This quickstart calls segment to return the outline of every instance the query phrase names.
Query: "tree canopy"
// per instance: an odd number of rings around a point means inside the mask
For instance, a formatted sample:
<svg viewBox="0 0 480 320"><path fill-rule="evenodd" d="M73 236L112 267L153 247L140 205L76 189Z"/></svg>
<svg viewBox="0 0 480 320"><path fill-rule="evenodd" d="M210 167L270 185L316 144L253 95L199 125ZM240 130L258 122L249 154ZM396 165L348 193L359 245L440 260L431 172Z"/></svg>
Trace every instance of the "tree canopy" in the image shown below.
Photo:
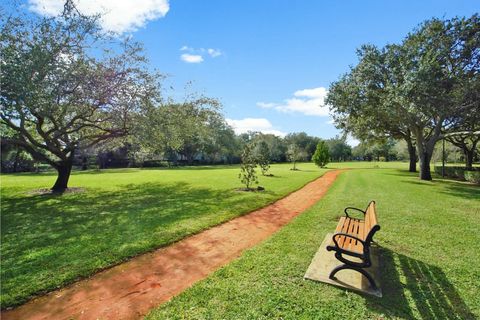
<svg viewBox="0 0 480 320"><path fill-rule="evenodd" d="M469 18L456 18L449 20L432 19L422 24L405 38L401 44L386 46L380 49L370 45L363 46L358 52L360 62L338 81L332 84L327 100L331 107L336 125L364 140L370 137L381 138L387 137L402 138L411 146L415 144L420 162L420 179L431 180L429 165L436 142L450 133L456 131L467 115L479 111L480 44L480 25L478 13Z"/></svg>

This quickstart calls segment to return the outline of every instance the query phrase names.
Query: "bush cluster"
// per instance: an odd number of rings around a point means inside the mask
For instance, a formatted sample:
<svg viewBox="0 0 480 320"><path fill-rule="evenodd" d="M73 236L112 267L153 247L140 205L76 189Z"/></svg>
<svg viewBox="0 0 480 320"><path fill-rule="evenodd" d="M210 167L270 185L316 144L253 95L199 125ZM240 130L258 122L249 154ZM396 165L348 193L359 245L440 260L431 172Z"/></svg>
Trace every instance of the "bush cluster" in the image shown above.
<svg viewBox="0 0 480 320"><path fill-rule="evenodd" d="M446 166L445 169L445 176L448 177L465 181L465 180L476 184L480 184L480 168L474 168L474 170L467 170L466 168L462 167L458 167ZM442 175L442 167L440 166L435 166L434 170L438 175Z"/></svg>

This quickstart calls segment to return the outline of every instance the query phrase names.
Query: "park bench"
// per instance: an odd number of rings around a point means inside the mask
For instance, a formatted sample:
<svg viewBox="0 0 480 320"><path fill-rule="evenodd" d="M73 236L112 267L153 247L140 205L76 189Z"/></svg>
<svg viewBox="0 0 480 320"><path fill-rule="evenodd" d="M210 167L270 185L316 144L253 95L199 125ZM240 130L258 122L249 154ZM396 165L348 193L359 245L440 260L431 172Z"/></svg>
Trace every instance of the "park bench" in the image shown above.
<svg viewBox="0 0 480 320"><path fill-rule="evenodd" d="M373 278L365 269L371 266L372 262L370 254L370 249L374 234L380 229L377 220L375 202L371 201L365 210L357 209L359 208L348 207L344 210L345 216L340 218L334 234L330 243L327 247L327 251L335 251L335 257L343 264L336 267L332 270L329 276L330 279L335 279L335 274L340 271L346 269L354 270L360 273L366 277L371 285L372 289L376 290L377 286ZM351 217L349 211L355 211L363 213L363 219Z"/></svg>

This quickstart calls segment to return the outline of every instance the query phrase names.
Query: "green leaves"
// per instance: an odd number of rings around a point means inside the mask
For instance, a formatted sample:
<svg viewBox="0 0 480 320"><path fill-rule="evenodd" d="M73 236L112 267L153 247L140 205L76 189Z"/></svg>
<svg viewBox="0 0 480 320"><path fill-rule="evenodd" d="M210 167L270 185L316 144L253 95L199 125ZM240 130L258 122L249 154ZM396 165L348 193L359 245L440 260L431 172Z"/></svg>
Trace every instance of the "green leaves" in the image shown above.
<svg viewBox="0 0 480 320"><path fill-rule="evenodd" d="M313 156L312 157L312 161L318 166L323 168L328 162L330 157L329 153L329 149L326 143L322 139L317 145L316 150Z"/></svg>
<svg viewBox="0 0 480 320"><path fill-rule="evenodd" d="M254 153L255 143L250 142L246 144L243 150L241 158L241 164L239 176L240 181L245 185L247 189L251 189L252 184L258 184L258 178L256 174L255 169L257 166L257 159Z"/></svg>
<svg viewBox="0 0 480 320"><path fill-rule="evenodd" d="M260 167L262 174L262 175L266 175L270 167L270 152L269 147L266 141L262 140L258 143L258 144L255 149L255 153L256 161Z"/></svg>
<svg viewBox="0 0 480 320"><path fill-rule="evenodd" d="M478 113L480 98L479 90L480 76L480 16L476 14L469 18L455 18L448 20L433 19L425 22L407 36L400 44L388 45L380 49L370 45L364 45L357 52L360 61L348 73L331 85L326 103L330 104L336 126L364 141L381 140L387 138L403 139L410 145L414 139L423 170L422 178L431 179L427 164L430 160L435 144L445 133L456 131L472 113Z"/></svg>

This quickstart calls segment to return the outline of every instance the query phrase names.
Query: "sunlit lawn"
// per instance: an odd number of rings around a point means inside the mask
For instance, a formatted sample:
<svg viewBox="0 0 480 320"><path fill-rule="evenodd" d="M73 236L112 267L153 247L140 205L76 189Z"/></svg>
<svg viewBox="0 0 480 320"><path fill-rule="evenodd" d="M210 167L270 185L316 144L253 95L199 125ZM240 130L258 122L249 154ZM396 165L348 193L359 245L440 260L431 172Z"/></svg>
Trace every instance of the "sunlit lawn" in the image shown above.
<svg viewBox="0 0 480 320"><path fill-rule="evenodd" d="M415 174L406 172L407 164L401 164L402 170L391 168L398 167L398 163L349 163L345 164L330 164L329 167L343 167L358 168L343 172L325 197L312 208L301 215L265 242L247 251L241 257L152 312L148 319L383 319L388 318L411 319L476 319L480 317L480 234L478 230L480 223L480 187L461 182L436 180L432 182L420 181ZM368 297L324 284L303 280L303 276L315 253L326 234L333 231L339 217L346 206L364 207L371 199L377 200L379 220L382 228L377 234L376 239L381 249L383 298Z"/></svg>
<svg viewBox="0 0 480 320"><path fill-rule="evenodd" d="M72 176L70 186L86 188L84 192L65 194L61 196L32 195L28 192L37 189L50 187L56 178L53 173L1 175L1 255L1 303L3 308L24 302L33 295L59 287L99 270L118 263L140 253L166 245L194 233L265 205L297 189L325 172L310 164L299 164L300 171L289 171L290 165L272 165L273 177L260 177L260 185L267 189L263 192L237 192L236 188L241 187L238 177L239 167L205 167L174 169L130 169L76 172Z"/></svg>

